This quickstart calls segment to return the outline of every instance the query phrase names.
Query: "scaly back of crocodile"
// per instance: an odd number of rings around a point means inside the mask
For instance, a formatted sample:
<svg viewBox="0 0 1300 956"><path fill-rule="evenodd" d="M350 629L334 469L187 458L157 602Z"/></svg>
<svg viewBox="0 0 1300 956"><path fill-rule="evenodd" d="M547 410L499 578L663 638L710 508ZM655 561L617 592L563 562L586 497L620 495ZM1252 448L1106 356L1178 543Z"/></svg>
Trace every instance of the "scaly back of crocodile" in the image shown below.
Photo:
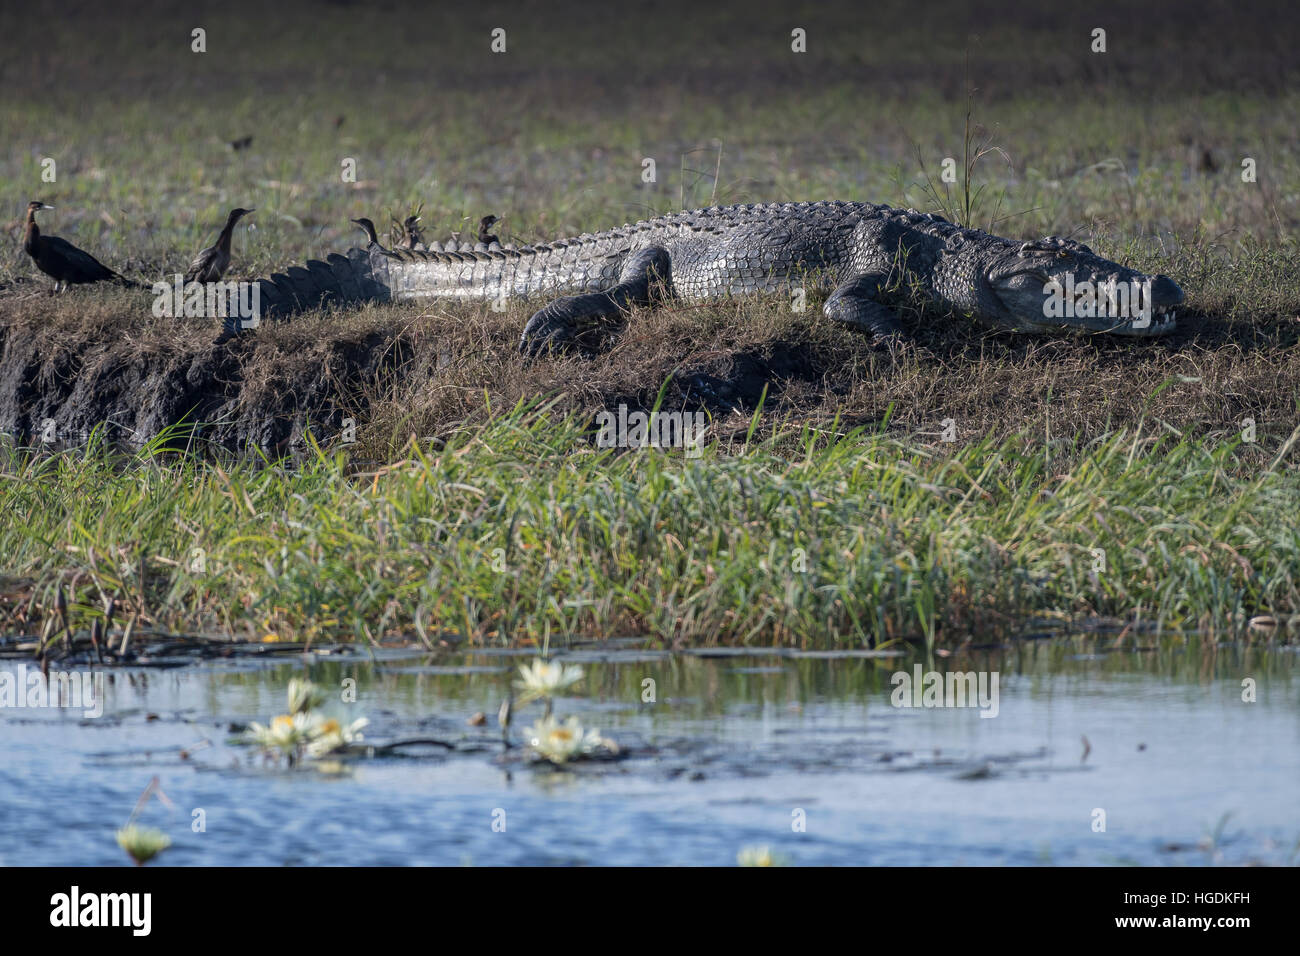
<svg viewBox="0 0 1300 956"><path fill-rule="evenodd" d="M566 337L575 327L663 296L698 299L779 289L797 283L833 292L826 305L827 314L883 337L898 332L892 313L881 301L886 289L906 279L925 299L1008 328L1032 329L1072 324L1039 320L1044 309L1023 277L1030 274L1046 288L1067 266L1098 281L1104 276L1150 279L1095 255L1083 244L1054 238L1023 243L955 225L937 216L862 202L821 201L722 206L669 214L596 233L521 248L447 252L386 249L375 243L261 279L261 316L273 319L312 308L445 297L502 300L510 298L555 300L530 321L525 338L543 333L548 341ZM1076 327L1130 334L1158 334L1131 323L1123 329L1092 321ZM1169 279L1162 279L1159 307L1182 301L1182 294Z"/></svg>
<svg viewBox="0 0 1300 956"><path fill-rule="evenodd" d="M511 250L446 252L355 248L261 280L263 316L278 317L330 304L343 305L440 297L494 299L500 297L517 298L599 291L614 285L625 257L651 245L663 245L672 253L679 294L691 299L766 288L798 266L836 268L845 252L845 236L862 217L912 216L941 230L958 229L940 219L867 203L827 201L718 206L664 215L599 232ZM737 274L726 280L700 268L718 260L719 252L728 252Z"/></svg>

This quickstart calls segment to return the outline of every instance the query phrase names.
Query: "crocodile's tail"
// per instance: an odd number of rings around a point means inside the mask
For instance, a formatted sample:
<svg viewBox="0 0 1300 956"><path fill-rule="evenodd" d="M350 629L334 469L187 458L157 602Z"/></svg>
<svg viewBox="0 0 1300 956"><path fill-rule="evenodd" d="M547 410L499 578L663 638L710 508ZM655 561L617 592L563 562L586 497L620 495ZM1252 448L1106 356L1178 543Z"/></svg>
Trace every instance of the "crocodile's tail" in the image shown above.
<svg viewBox="0 0 1300 956"><path fill-rule="evenodd" d="M311 259L302 267L292 267L283 272L256 280L258 300L255 318L230 316L224 320L222 339L236 334L242 329L255 328L261 321L282 319L297 313L334 306L354 306L372 302L384 302L390 299L388 286L376 273L370 251L353 247L344 256L333 252L323 260Z"/></svg>

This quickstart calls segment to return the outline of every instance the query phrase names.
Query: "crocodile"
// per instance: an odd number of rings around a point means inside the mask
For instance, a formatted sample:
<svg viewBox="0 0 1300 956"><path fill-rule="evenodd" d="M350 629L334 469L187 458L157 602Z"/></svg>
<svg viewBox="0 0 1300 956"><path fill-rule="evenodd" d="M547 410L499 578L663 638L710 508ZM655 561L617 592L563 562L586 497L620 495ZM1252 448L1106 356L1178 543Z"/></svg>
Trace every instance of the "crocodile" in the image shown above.
<svg viewBox="0 0 1300 956"><path fill-rule="evenodd" d="M905 300L929 309L965 315L991 328L1037 332L1067 329L1132 337L1160 336L1173 330L1184 293L1170 277L1146 275L1100 256L1079 241L1055 236L1021 242L954 224L938 215L863 202L821 201L718 206L669 214L596 233L516 249L496 244L476 251L389 250L376 242L259 280L261 319L324 306L453 298L547 300L523 328L519 349L528 355L573 344L583 332L639 306L762 292L786 292L797 303L812 295L824 295L824 315L868 333L877 344L891 348L904 339L895 306Z"/></svg>

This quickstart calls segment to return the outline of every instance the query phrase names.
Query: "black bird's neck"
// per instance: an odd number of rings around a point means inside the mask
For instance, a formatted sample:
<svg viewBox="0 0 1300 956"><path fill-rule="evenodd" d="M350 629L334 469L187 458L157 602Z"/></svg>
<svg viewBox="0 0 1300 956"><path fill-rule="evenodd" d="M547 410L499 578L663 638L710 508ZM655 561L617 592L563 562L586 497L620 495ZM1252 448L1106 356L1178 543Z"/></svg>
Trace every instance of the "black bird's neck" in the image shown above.
<svg viewBox="0 0 1300 956"><path fill-rule="evenodd" d="M40 236L39 229L36 222L34 210L29 210L26 220L24 238L24 251L32 255L39 242Z"/></svg>
<svg viewBox="0 0 1300 956"><path fill-rule="evenodd" d="M218 247L225 252L229 252L232 238L233 230L240 216L232 213L229 217L218 239Z"/></svg>

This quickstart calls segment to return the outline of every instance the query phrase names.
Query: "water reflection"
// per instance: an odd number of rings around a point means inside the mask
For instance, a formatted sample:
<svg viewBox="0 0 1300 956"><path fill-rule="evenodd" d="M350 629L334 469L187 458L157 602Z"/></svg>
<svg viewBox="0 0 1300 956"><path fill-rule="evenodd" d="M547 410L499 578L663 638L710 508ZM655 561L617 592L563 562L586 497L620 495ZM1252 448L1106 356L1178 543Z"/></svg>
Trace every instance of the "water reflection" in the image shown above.
<svg viewBox="0 0 1300 956"><path fill-rule="evenodd" d="M769 845L794 864L1291 863L1300 837L1300 702L1296 650L1164 640L1136 649L1089 637L1034 642L932 658L717 652L670 654L644 647L588 646L565 652L587 670L584 682L555 708L617 740L627 759L561 771L538 769L503 756L495 714L525 653L369 654L353 650L311 662L223 662L166 670L117 670L104 675L105 715L90 721L71 711L0 708L0 863L116 864L123 861L112 836L154 774L177 807L151 806L144 821L173 837L168 864L730 864L744 846ZM370 743L422 736L450 740L458 750L416 749L349 763L331 772L290 772L266 765L230 741L235 728L282 712L287 679L296 674L337 690L355 681L357 714L370 718ZM975 707L893 707L897 677L919 665L924 674L997 673L998 716L986 720ZM536 703L515 714L515 736L542 711Z"/></svg>

